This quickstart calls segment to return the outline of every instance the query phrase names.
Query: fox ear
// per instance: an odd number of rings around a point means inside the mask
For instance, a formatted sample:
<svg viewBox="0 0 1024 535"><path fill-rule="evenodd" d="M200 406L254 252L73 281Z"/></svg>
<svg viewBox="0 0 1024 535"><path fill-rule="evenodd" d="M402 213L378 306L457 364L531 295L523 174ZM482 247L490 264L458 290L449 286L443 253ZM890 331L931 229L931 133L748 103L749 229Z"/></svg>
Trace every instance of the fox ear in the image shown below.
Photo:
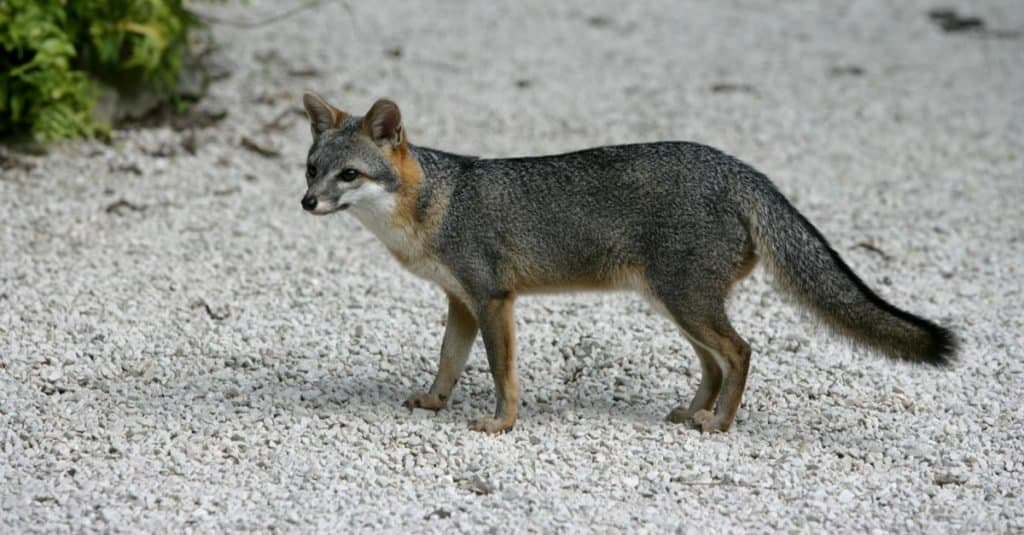
<svg viewBox="0 0 1024 535"><path fill-rule="evenodd" d="M362 121L362 131L380 146L389 145L393 147L400 145L403 141L403 129L401 121L401 115L398 105L388 99L380 99L375 102Z"/></svg>
<svg viewBox="0 0 1024 535"><path fill-rule="evenodd" d="M328 104L322 97L315 93L311 92L306 92L303 96L303 103L310 120L312 134L315 139L326 130L332 128L337 127L344 119L348 114Z"/></svg>

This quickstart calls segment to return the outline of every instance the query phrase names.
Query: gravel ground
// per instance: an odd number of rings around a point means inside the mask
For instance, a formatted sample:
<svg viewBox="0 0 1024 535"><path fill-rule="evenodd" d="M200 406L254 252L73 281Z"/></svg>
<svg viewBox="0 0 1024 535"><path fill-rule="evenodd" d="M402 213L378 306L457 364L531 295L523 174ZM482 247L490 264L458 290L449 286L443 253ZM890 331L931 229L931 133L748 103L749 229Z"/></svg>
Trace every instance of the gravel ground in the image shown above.
<svg viewBox="0 0 1024 535"><path fill-rule="evenodd" d="M984 17L987 31L945 32L927 16L930 2L869 0L825 6L808 2L577 2L448 2L415 9L401 2L331 3L258 29L216 28L233 72L199 108L229 110L221 124L189 133L163 129L118 132L113 144L74 141L35 157L5 151L0 190L0 526L2 532L242 530L313 531L570 530L1019 532L1024 529L1024 428L1022 351L1024 256L1024 36L1020 1L960 2L962 14ZM736 327L754 346L753 370L738 423L730 433L710 436L662 422L669 409L692 394L699 377L697 358L671 325L630 294L524 297L517 307L523 408L515 431L498 437L473 433L465 424L493 407L493 389L479 342L449 411L409 414L399 403L432 381L446 311L442 292L403 272L368 232L346 215L313 219L299 209L309 125L296 108L307 87L358 114L384 94L399 101L413 142L487 156L550 153L610 143L686 138L720 147L765 171L883 297L955 328L962 340L961 362L949 371L893 363L832 337L774 291L760 269L739 287L730 306ZM258 18L284 8L266 0L247 9L217 8L220 16ZM243 146L243 137L277 155L262 156Z"/></svg>

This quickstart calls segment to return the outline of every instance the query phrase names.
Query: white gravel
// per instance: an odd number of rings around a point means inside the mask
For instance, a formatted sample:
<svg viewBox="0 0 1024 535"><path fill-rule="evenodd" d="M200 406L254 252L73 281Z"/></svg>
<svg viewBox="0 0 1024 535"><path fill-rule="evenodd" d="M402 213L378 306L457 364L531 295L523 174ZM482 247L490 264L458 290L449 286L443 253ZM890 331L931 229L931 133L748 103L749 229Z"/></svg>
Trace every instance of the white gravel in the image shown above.
<svg viewBox="0 0 1024 535"><path fill-rule="evenodd" d="M229 108L226 121L195 133L196 155L180 148L186 135L166 129L118 133L112 145L80 141L55 147L48 156L7 155L0 190L0 532L137 531L544 531L567 530L1019 532L1024 529L1024 369L1021 338L1024 325L1024 38L1006 34L944 33L925 16L931 2L869 0L828 6L807 2L576 2L335 4L257 29L217 28L235 71L202 106ZM479 343L448 412L409 414L399 403L431 382L446 311L442 292L402 272L370 234L346 216L313 219L299 209L309 125L293 109L307 87L358 114L384 94L399 101L413 142L487 156L547 153L617 142L686 138L718 146L767 172L883 297L955 328L962 341L961 362L948 371L902 366L830 337L773 290L760 270L737 290L731 307L734 323L755 348L752 371L739 424L728 434L709 436L662 422L669 409L692 394L700 374L696 358L670 325L629 294L524 297L517 308L523 408L515 431L497 438L468 431L465 423L493 407L493 389ZM957 3L996 30L1024 30L1020 0ZM221 8L220 15L256 18L284 7L264 0L245 10ZM242 135L281 151L282 158L264 158L240 146ZM284 130L260 130L278 116Z"/></svg>

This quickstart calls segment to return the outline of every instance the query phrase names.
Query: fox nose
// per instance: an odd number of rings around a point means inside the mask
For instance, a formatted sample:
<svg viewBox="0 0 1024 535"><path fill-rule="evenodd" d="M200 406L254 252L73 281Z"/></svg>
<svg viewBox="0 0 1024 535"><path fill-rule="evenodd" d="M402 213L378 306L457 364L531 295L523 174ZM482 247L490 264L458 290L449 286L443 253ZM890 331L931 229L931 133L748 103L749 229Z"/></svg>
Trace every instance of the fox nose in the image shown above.
<svg viewBox="0 0 1024 535"><path fill-rule="evenodd" d="M317 204L317 197L311 194L307 194L302 199L301 203L304 209L308 211L312 211L316 208Z"/></svg>

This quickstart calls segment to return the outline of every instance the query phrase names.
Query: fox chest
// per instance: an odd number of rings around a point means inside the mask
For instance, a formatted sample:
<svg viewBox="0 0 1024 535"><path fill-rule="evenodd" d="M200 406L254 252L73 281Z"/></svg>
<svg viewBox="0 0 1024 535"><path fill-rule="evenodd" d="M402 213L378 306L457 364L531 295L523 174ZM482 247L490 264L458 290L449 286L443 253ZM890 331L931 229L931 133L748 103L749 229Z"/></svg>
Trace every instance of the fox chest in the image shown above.
<svg viewBox="0 0 1024 535"><path fill-rule="evenodd" d="M427 233L396 223L393 216L394 208L393 203L385 203L373 210L354 210L353 212L361 221L383 244L405 269L419 277L436 284L465 303L469 303L468 294L450 269L431 254L428 243Z"/></svg>

